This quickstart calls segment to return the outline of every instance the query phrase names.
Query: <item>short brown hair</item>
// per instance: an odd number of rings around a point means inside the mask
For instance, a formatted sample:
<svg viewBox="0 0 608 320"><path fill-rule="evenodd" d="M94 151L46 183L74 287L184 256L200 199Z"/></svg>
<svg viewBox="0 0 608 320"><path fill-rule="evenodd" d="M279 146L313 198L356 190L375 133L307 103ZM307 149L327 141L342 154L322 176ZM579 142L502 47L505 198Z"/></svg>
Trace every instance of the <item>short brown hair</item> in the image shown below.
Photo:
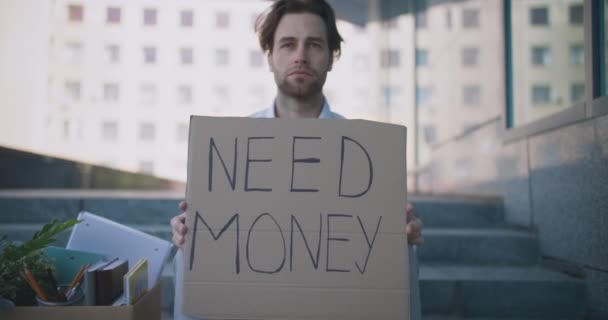
<svg viewBox="0 0 608 320"><path fill-rule="evenodd" d="M341 42L344 41L337 29L335 15L334 11L328 3L324 0L278 0L271 7L264 12L256 19L255 30L258 35L260 46L264 52L273 52L274 36L278 25L281 19L285 14L296 13L311 13L320 16L325 23L329 48L333 53L334 57L339 57L341 52Z"/></svg>

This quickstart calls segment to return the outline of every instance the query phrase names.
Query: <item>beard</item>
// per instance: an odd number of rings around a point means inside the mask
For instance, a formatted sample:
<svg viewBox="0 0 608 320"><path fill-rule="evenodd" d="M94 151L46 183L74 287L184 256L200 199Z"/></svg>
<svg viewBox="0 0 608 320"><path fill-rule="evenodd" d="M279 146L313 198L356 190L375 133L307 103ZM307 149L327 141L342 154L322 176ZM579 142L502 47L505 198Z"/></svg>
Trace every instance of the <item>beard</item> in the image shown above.
<svg viewBox="0 0 608 320"><path fill-rule="evenodd" d="M288 76L277 81L277 86L280 92L287 96L289 96L298 99L304 99L309 98L321 93L325 81L325 77L319 77L315 74L311 79L301 79Z"/></svg>

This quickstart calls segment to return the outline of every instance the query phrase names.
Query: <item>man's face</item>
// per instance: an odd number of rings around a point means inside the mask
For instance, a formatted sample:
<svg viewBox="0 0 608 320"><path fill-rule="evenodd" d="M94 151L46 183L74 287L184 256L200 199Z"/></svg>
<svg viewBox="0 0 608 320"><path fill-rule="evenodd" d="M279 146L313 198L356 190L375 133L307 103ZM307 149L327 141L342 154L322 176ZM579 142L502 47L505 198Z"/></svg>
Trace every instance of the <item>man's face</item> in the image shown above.
<svg viewBox="0 0 608 320"><path fill-rule="evenodd" d="M287 14L282 17L275 32L273 48L268 57L269 66L274 75L275 81L281 93L296 98L308 98L320 93L325 82L327 73L331 70L333 58L328 46L326 27L324 22L319 16L307 13Z"/></svg>

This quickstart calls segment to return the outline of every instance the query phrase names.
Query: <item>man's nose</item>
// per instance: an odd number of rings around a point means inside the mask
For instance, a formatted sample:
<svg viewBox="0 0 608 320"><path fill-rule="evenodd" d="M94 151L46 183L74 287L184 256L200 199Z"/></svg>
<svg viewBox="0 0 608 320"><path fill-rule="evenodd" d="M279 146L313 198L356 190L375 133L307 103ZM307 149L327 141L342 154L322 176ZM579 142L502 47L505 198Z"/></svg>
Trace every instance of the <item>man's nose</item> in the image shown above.
<svg viewBox="0 0 608 320"><path fill-rule="evenodd" d="M308 62L308 53L306 49L306 46L302 45L300 47L299 45L295 53L294 62L297 64L307 64Z"/></svg>

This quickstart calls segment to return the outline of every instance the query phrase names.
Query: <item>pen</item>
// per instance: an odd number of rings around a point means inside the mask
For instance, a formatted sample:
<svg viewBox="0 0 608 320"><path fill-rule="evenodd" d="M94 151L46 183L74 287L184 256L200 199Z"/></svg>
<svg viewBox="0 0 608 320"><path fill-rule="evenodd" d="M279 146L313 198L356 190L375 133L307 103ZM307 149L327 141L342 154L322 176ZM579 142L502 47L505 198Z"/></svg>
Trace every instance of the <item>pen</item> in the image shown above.
<svg viewBox="0 0 608 320"><path fill-rule="evenodd" d="M80 283L77 283L75 286L66 293L67 299L68 301L73 299L76 293L76 292L80 286Z"/></svg>
<svg viewBox="0 0 608 320"><path fill-rule="evenodd" d="M47 268L47 272L50 280L53 292L55 295L57 299L57 301L64 302L66 301L66 296L59 292L57 283L55 278L50 268Z"/></svg>

